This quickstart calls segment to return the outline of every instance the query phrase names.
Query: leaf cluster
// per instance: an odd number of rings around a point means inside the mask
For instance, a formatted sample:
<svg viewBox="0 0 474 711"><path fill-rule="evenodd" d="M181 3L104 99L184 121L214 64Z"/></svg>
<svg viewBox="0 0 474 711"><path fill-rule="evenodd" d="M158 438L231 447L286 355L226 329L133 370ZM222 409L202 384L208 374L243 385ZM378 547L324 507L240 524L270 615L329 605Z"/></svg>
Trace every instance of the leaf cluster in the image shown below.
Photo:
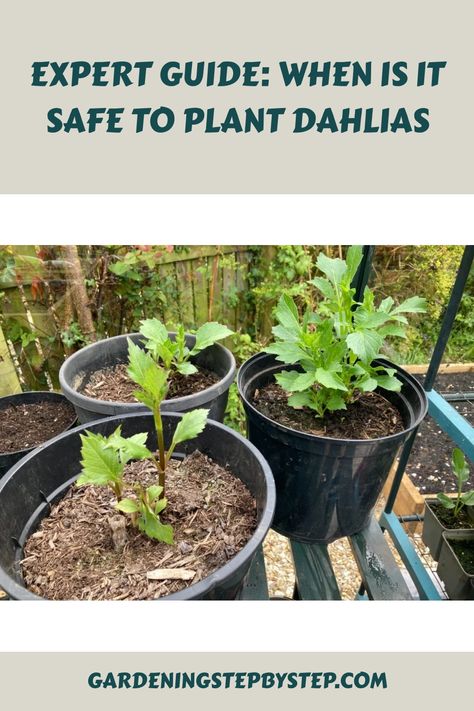
<svg viewBox="0 0 474 711"><path fill-rule="evenodd" d="M132 524L148 536L169 544L173 543L173 528L161 522L160 515L167 505L165 494L165 475L167 466L177 445L195 437L204 429L209 411L205 409L198 409L184 414L178 423L168 449L165 448L160 406L167 393L169 371L160 366L155 360L150 350L145 351L129 339L129 359L128 374L139 387L134 396L152 410L158 442L158 458L146 445L147 433L140 433L127 438L122 436L120 427L109 437L87 431L85 435L81 435L82 444L81 455L82 472L77 481L78 486L85 485L110 486L117 498L116 509L131 517ZM139 482L133 483L134 497L123 498L124 486L123 478L125 466L130 460L150 459L157 469L158 483L146 488Z"/></svg>
<svg viewBox="0 0 474 711"><path fill-rule="evenodd" d="M195 335L195 344L191 349L187 347L184 327L180 324L177 329L175 340L170 339L166 326L157 318L153 318L140 321L140 333L145 337L145 347L155 361L163 365L167 370L174 369L185 376L197 372L197 367L189 360L194 356L215 343L233 334L229 328L216 322L208 322L199 327Z"/></svg>
<svg viewBox="0 0 474 711"><path fill-rule="evenodd" d="M451 465L457 481L457 497L453 499L449 497L444 493L437 493L437 500L447 509L452 510L454 517L458 517L464 506L474 506L474 489L463 493L462 488L469 478L469 470L463 451L456 447L453 451Z"/></svg>
<svg viewBox="0 0 474 711"><path fill-rule="evenodd" d="M386 298L376 307L373 293L367 286L361 303L354 301L355 290L352 285L362 258L362 248L356 245L349 248L345 259L331 258L322 253L318 255L316 265L323 276L317 276L309 282L321 292L323 298L315 311L308 307L301 319L295 301L286 294L282 294L275 311L278 324L271 329L276 341L266 348L266 352L274 354L278 360L288 365L297 365L299 370L285 370L275 377L282 388L291 394L288 403L295 408L306 407L313 409L318 417L323 417L326 412L344 409L356 398L358 392L369 392L379 387L388 390L399 391L401 386L394 369L372 363L379 355L387 336L405 337L406 313L419 313L425 311L425 300L418 297L410 297L397 307L391 297Z"/></svg>

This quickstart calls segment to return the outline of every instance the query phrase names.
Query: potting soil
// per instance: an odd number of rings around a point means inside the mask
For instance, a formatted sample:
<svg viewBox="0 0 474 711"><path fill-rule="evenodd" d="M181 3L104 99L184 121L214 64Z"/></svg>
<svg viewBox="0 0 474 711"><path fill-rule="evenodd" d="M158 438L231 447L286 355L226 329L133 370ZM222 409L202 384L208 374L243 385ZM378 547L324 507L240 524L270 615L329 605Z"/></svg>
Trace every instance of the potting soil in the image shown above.
<svg viewBox="0 0 474 711"><path fill-rule="evenodd" d="M296 409L287 404L288 394L275 381L254 392L253 401L254 405L260 412L278 423L299 431L320 436L345 439L358 439L363 440L381 437L403 431L404 425L401 415L397 408L377 393L364 393L359 396L356 401L348 405L346 410L340 410L326 413L323 419L317 417L316 413L308 408L302 408Z"/></svg>
<svg viewBox="0 0 474 711"><path fill-rule="evenodd" d="M0 453L4 454L34 447L56 436L69 427L76 417L73 407L66 402L45 401L36 403L27 404L9 405L4 409L0 411Z"/></svg>

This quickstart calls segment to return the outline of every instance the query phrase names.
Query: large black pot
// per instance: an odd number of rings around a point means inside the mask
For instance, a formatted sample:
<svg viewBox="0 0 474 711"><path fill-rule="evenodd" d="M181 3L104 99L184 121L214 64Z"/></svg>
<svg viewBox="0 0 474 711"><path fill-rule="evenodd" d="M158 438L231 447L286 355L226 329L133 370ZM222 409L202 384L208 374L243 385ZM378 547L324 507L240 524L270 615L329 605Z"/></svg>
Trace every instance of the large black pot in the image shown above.
<svg viewBox="0 0 474 711"><path fill-rule="evenodd" d="M276 373L296 367L282 365L273 355L260 353L247 360L239 370L237 382L247 416L248 436L269 462L277 488L277 503L273 526L275 530L295 540L307 543L327 543L362 530L368 523L373 509L400 448L427 413L427 400L423 389L416 379L399 367L381 359L374 363L392 367L403 384L400 393L380 391L400 410L406 428L398 434L370 440L356 440L338 439L307 434L279 424L260 413L252 403L254 391L273 381Z"/></svg>
<svg viewBox="0 0 474 711"><path fill-rule="evenodd" d="M142 346L143 336L137 333L113 337L102 340L83 348L69 357L63 364L60 370L59 377L61 388L65 396L74 406L80 423L85 423L106 417L131 413L146 412L147 408L141 403L124 403L94 399L79 392L80 388L85 385L92 374L97 370L128 362L128 352L127 337L137 344ZM214 344L191 359L193 363L216 374L221 379L210 387L195 394L163 401L161 408L162 412L178 412L183 413L199 408L210 408L209 418L217 421L222 422L227 404L229 388L235 377L236 366L234 357L230 351L220 344ZM186 334L186 344L190 349L194 346L195 336ZM175 339L175 333L169 332L170 338Z"/></svg>
<svg viewBox="0 0 474 711"><path fill-rule="evenodd" d="M5 409L11 405L18 406L16 405L35 404L46 401L59 402L68 402L62 394L48 391L28 391L0 398L0 411ZM17 462L36 447L20 448L16 452L0 453L0 479ZM72 415L70 423L66 429L70 429L77 424L77 417ZM18 431L18 444L20 447L22 440L22 433ZM25 430L29 424L25 421Z"/></svg>
<svg viewBox="0 0 474 711"><path fill-rule="evenodd" d="M50 504L61 498L80 473L80 434L86 430L108 436L121 424L124 437L145 431L149 431L148 446L157 447L152 414L142 413L104 419L75 429L52 440L38 448L15 465L0 483L0 585L11 598L19 600L36 600L41 599L23 586L19 563L26 540L50 509ZM256 499L258 524L255 532L241 551L225 565L203 580L164 599L234 599L238 596L255 554L262 543L271 524L275 506L275 486L270 468L260 452L242 436L222 424L209 421L204 430L197 438L178 445L176 455L181 457L197 449L211 457L222 466L228 465L236 476L243 481ZM168 446L181 415L175 413L163 414L165 442Z"/></svg>

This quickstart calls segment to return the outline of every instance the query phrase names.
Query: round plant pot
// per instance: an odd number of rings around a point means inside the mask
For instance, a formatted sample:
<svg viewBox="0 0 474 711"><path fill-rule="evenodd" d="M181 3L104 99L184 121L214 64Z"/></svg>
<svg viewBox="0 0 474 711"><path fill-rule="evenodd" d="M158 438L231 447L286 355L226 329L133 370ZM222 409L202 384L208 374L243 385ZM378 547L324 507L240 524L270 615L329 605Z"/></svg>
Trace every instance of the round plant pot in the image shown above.
<svg viewBox="0 0 474 711"><path fill-rule="evenodd" d="M442 542L437 570L437 574L445 584L446 591L451 600L474 600L474 575L470 574L465 571L454 550L452 544L458 542L468 542L474 546L474 530L450 530L442 534Z"/></svg>
<svg viewBox="0 0 474 711"><path fill-rule="evenodd" d="M25 542L41 521L49 513L51 504L61 498L80 473L81 445L80 434L88 430L108 437L120 424L125 437L145 431L149 432L148 447L157 447L152 414L142 413L104 419L75 429L51 440L25 457L12 468L0 484L0 586L12 599L25 600L42 599L27 589L23 583L19 564ZM270 468L260 452L242 436L222 424L209 421L204 430L197 438L181 444L176 448L176 457L183 457L197 449L223 466L229 466L231 470L247 487L256 499L257 525L255 532L244 547L226 564L201 581L163 599L213 599L234 599L238 597L251 564L270 527L275 507L275 486ZM165 443L168 447L181 415L167 412L163 417Z"/></svg>
<svg viewBox="0 0 474 711"><path fill-rule="evenodd" d="M141 345L144 337L138 332L105 339L92 344L71 355L63 364L60 370L59 377L62 392L75 408L80 423L85 423L106 417L131 413L145 412L149 409L140 403L127 403L99 400L85 395L78 391L88 382L92 373L105 368L128 362L128 350L127 339L129 338L136 344ZM230 351L220 344L214 344L198 354L192 361L197 367L205 368L221 378L210 387L191 395L164 400L161 407L162 412L178 412L183 413L199 408L210 408L209 418L217 421L222 422L227 404L229 388L235 377L236 366L234 357ZM195 336L186 334L186 345L191 349L195 342ZM174 341L175 333L170 331L169 336Z"/></svg>
<svg viewBox="0 0 474 711"><path fill-rule="evenodd" d="M35 404L46 401L51 402L68 402L62 394L48 391L31 391L16 394L0 398L0 412L11 405L20 405ZM0 453L0 478L17 462L29 452L36 448L34 447L26 447L18 450L14 452ZM72 415L70 425L65 429L70 429L77 424L77 417ZM18 442L20 445L22 438L22 433L18 432ZM27 427L28 422L25 422L25 430Z"/></svg>
<svg viewBox="0 0 474 711"><path fill-rule="evenodd" d="M276 373L296 367L281 365L272 354L256 354L243 364L238 374L238 387L246 413L249 439L262 453L270 464L277 486L277 505L273 525L275 530L292 539L306 543L328 543L342 537L352 535L360 531L368 524L373 509L400 448L427 413L427 400L423 389L416 379L399 367L381 359L375 362L395 369L397 376L402 382L401 393L382 391L384 396L399 409L404 422L404 430L397 434L370 440L338 439L307 434L279 424L259 412L252 402L254 391L273 381Z"/></svg>

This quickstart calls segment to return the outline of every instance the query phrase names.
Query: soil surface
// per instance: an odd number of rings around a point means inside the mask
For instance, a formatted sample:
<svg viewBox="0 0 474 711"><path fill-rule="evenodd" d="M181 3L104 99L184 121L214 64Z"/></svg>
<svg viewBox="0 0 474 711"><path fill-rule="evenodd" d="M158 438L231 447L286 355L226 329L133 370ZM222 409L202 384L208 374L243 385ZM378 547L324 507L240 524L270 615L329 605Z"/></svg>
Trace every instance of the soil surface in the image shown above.
<svg viewBox="0 0 474 711"><path fill-rule="evenodd" d="M168 506L160 516L162 523L173 525L175 544L171 546L148 538L132 526L128 516L123 550L116 550L113 539L114 522L122 516L112 507L116 501L109 487L72 486L30 537L25 545L22 566L25 583L32 592L49 599L139 600L159 598L198 582L230 560L247 542L255 530L257 521L255 500L242 482L209 458L196 451L180 463L173 459L167 472L166 491ZM156 483L157 473L153 463L144 461L128 464L123 478L129 483L139 480L145 487ZM174 579L152 580L146 574L158 569L185 571L186 580Z"/></svg>
<svg viewBox="0 0 474 711"><path fill-rule="evenodd" d="M450 541L450 544L460 563L465 572L470 575L474 575L474 541L464 541L460 542L454 541Z"/></svg>
<svg viewBox="0 0 474 711"><path fill-rule="evenodd" d="M68 402L59 402L46 401L30 404L10 405L0 411L0 453L11 453L34 447L56 436L68 428L76 418L75 410Z"/></svg>
<svg viewBox="0 0 474 711"><path fill-rule="evenodd" d="M447 529L469 529L474 528L474 524L468 515L465 507L462 508L457 517L454 516L452 509L448 509L439 503L430 503L430 507L437 517Z"/></svg>
<svg viewBox="0 0 474 711"><path fill-rule="evenodd" d="M254 392L253 401L256 408L263 414L282 425L310 434L328 437L365 440L394 434L403 430L404 426L402 417L398 410L382 396L375 392L360 394L359 398L344 410L327 413L323 419L318 418L313 411L308 408L295 409L287 404L288 394L275 381Z"/></svg>
<svg viewBox="0 0 474 711"><path fill-rule="evenodd" d="M427 416L420 427L405 471L422 494L434 494L440 492L452 493L456 491L456 480L451 468L451 462L452 452L456 445L431 417ZM469 373L451 373L438 375L434 388L441 394L452 393L465 393L474 392L474 372ZM460 401L450 401L451 405L474 426L474 399L464 399ZM467 490L474 488L474 465L468 461L468 465L470 469L470 478L462 489ZM425 376L416 376L422 384Z"/></svg>
<svg viewBox="0 0 474 711"><path fill-rule="evenodd" d="M80 392L85 395L97 399L118 402L138 402L133 394L139 387L127 376L127 364L120 364L112 367L102 369L94 372ZM169 380L169 389L166 399L171 399L190 395L206 389L218 381L219 377L210 371L201 368L198 372L186 376L176 372L171 372Z"/></svg>

